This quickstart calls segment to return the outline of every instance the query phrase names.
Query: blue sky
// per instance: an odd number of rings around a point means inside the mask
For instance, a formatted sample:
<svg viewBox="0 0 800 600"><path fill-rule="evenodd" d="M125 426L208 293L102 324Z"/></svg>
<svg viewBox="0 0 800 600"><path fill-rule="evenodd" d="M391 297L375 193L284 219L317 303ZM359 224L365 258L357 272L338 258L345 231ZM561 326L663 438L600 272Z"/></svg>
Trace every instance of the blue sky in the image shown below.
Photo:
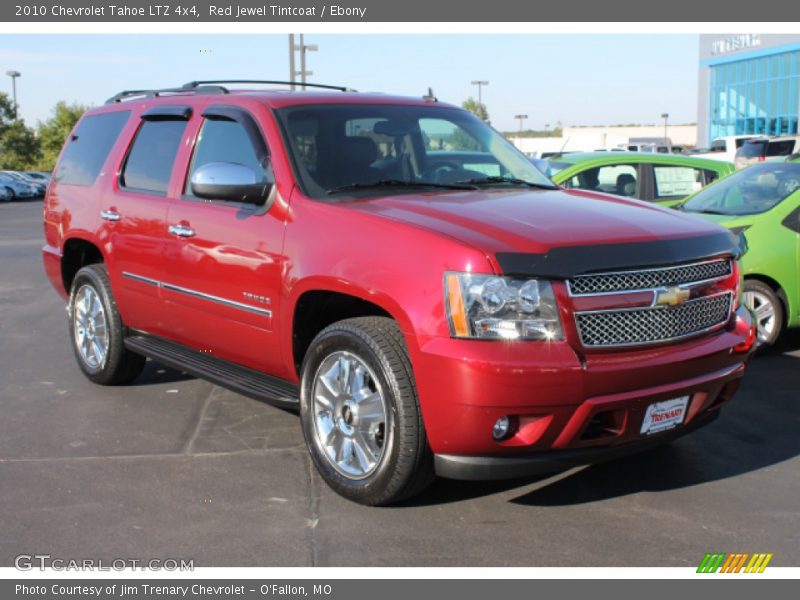
<svg viewBox="0 0 800 600"><path fill-rule="evenodd" d="M490 80L482 95L493 124L504 131L518 128L514 114L529 114L526 126L542 128L547 124L581 125L631 123L659 123L661 114L668 111L671 123L696 122L697 106L698 35L454 35L442 34L306 35L306 43L318 44L320 52L309 54L310 81L346 85L362 91L377 91L407 95L422 95L430 85L440 100L459 104L477 91L471 80ZM12 68L23 74L17 81L21 116L31 125L47 117L56 101L61 99L97 105L121 89L174 86L196 78L247 78L284 79L288 77L288 40L286 35L191 35L169 34L145 35L3 35L0 39L0 74ZM0 75L0 91L11 94L10 78Z"/></svg>

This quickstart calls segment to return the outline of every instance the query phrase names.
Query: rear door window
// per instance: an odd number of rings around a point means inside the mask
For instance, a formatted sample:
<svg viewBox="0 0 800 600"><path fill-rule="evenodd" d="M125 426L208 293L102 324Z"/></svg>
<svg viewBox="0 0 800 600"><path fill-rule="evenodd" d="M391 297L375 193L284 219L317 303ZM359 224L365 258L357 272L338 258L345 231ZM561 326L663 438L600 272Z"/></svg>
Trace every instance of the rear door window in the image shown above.
<svg viewBox="0 0 800 600"><path fill-rule="evenodd" d="M64 184L88 186L94 183L110 151L130 116L130 111L121 111L87 116L82 119L68 141L65 149L54 174L54 182Z"/></svg>
<svg viewBox="0 0 800 600"><path fill-rule="evenodd" d="M705 183L705 175L702 169L682 166L653 165L653 170L655 187L654 196L656 200L672 198L682 198L702 188Z"/></svg>
<svg viewBox="0 0 800 600"><path fill-rule="evenodd" d="M620 165L608 165L586 170L572 177L567 184L567 187L601 192L628 197L637 197L638 183L638 170L635 165L624 164Z"/></svg>
<svg viewBox="0 0 800 600"><path fill-rule="evenodd" d="M120 179L121 187L158 194L166 194L175 159L187 122L183 120L144 120L130 149Z"/></svg>

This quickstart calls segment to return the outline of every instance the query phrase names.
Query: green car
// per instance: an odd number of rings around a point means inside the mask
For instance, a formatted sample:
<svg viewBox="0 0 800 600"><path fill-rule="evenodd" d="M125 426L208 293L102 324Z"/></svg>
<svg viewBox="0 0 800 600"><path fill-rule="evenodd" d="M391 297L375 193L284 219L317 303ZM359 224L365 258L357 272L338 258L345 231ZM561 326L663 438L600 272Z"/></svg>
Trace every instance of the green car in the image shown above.
<svg viewBox="0 0 800 600"><path fill-rule="evenodd" d="M590 152L586 153L570 153L550 158L544 166L540 160L539 165L554 182L564 187L596 191L654 202L663 206L673 206L710 183L735 171L734 164L716 160L695 158L690 156L637 152Z"/></svg>
<svg viewBox="0 0 800 600"><path fill-rule="evenodd" d="M678 208L722 225L736 233L743 232L749 248L741 260L744 279L744 301L756 314L758 326L758 342L766 347L776 341L784 327L800 326L800 162L770 163L752 165L691 196Z"/></svg>

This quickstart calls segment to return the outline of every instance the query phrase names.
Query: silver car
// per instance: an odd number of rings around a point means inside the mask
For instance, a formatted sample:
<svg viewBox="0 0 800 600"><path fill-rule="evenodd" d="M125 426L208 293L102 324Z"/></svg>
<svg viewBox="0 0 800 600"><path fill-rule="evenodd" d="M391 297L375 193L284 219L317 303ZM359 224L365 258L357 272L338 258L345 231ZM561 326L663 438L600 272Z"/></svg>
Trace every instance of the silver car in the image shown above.
<svg viewBox="0 0 800 600"><path fill-rule="evenodd" d="M11 199L24 198L32 198L36 196L37 192L33 186L9 175L5 172L0 172L0 186L4 187L11 195Z"/></svg>

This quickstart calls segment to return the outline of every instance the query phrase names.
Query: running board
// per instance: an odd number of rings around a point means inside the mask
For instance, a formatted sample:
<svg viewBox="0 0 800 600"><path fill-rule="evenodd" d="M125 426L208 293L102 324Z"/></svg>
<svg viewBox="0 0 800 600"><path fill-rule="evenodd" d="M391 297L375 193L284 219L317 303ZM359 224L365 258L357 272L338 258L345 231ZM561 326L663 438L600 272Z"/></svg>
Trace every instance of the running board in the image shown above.
<svg viewBox="0 0 800 600"><path fill-rule="evenodd" d="M242 394L282 408L298 409L299 404L299 390L297 386L289 382L231 362L208 355L167 340L139 332L132 332L124 341L125 347L133 352L152 358L168 366L191 374Z"/></svg>

